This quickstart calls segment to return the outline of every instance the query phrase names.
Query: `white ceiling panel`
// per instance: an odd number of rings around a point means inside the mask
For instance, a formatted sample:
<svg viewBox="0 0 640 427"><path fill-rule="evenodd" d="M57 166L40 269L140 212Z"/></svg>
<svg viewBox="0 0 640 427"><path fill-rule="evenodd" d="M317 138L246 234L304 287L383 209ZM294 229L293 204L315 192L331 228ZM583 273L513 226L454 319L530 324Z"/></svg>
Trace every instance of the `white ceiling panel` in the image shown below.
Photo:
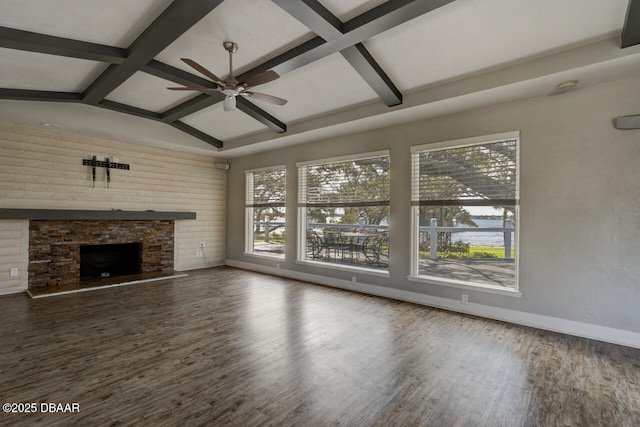
<svg viewBox="0 0 640 427"><path fill-rule="evenodd" d="M220 78L225 78L228 73L228 54L222 46L223 41L234 41L240 46L233 58L234 71L237 75L313 37L309 30L269 0L234 0L224 2L158 55L155 59L195 74L199 74L179 59L183 57L193 59L207 68Z"/></svg>
<svg viewBox="0 0 640 427"><path fill-rule="evenodd" d="M110 0L106 2L102 0L0 0L0 25L7 27L61 37L125 48L129 46L158 15L170 4L172 0Z"/></svg>
<svg viewBox="0 0 640 427"><path fill-rule="evenodd" d="M540 2L527 0L458 0L367 40L364 44L399 88L405 91L443 81L574 45L608 37L620 32L623 25L628 0L564 0L542 7Z"/></svg>
<svg viewBox="0 0 640 427"><path fill-rule="evenodd" d="M239 137L266 130L266 126L237 109L233 111L227 112L223 111L223 106L221 102L183 118L181 121L222 141Z"/></svg>
<svg viewBox="0 0 640 427"><path fill-rule="evenodd" d="M107 68L106 64L85 60L0 48L0 87L5 88L70 92L81 92Z"/></svg>
<svg viewBox="0 0 640 427"><path fill-rule="evenodd" d="M174 83L142 72L138 72L109 94L106 99L156 112L162 112L167 110L200 94L200 92L171 91L166 88L180 86Z"/></svg>
<svg viewBox="0 0 640 427"><path fill-rule="evenodd" d="M255 87L255 91L286 99L290 102L283 106L277 106L260 102L254 103L279 119L290 122L349 107L358 104L378 99L377 95L338 52L325 58L291 72L279 79L267 84Z"/></svg>
<svg viewBox="0 0 640 427"><path fill-rule="evenodd" d="M385 0L320 0L320 3L328 9L334 15L344 23L357 16L367 11L376 7L385 2Z"/></svg>

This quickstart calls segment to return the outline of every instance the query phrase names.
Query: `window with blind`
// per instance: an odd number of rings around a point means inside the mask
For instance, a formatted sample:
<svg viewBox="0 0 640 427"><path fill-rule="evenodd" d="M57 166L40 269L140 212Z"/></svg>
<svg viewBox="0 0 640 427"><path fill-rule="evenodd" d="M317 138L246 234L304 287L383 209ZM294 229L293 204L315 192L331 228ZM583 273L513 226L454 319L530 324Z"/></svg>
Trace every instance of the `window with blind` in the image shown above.
<svg viewBox="0 0 640 427"><path fill-rule="evenodd" d="M284 258L285 228L285 185L286 175L284 166L246 171L245 176L246 180L245 227L245 252L249 254Z"/></svg>
<svg viewBox="0 0 640 427"><path fill-rule="evenodd" d="M298 163L299 189L298 202L299 209L300 239L298 260L325 263L335 265L384 270L388 268L389 247L388 242L389 225L388 221L390 196L389 159L388 150L354 156Z"/></svg>
<svg viewBox="0 0 640 427"><path fill-rule="evenodd" d="M412 210L413 214L412 237L413 248L411 276L449 284L481 287L492 290L512 291L517 289L516 255L518 219L518 147L519 135L516 131L503 134L412 147Z"/></svg>

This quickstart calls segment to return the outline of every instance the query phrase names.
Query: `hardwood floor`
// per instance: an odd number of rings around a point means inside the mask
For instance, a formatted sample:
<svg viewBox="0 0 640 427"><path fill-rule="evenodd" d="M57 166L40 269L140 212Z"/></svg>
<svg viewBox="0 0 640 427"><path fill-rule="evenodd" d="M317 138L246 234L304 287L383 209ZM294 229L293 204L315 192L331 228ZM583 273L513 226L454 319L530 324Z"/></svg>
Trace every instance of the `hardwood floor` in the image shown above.
<svg viewBox="0 0 640 427"><path fill-rule="evenodd" d="M33 300L22 294L0 297L0 378L2 402L79 403L80 413L0 413L0 425L171 425L326 425L379 426L402 425L457 426L640 426L640 350L557 334L230 268L216 268L191 272L186 277Z"/></svg>

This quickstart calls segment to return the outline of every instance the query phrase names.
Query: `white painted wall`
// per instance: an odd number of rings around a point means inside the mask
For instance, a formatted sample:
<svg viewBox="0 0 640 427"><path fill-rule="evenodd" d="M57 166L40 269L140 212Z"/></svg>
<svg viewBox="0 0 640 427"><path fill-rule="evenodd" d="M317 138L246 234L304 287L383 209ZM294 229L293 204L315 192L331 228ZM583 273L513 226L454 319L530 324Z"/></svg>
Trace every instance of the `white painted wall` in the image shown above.
<svg viewBox="0 0 640 427"><path fill-rule="evenodd" d="M6 220L0 222L0 294L5 293L19 292L27 288L28 250L28 221L22 220ZM12 268L18 269L18 273L15 277L10 274Z"/></svg>
<svg viewBox="0 0 640 427"><path fill-rule="evenodd" d="M469 303L499 310L602 327L601 331L616 330L640 333L640 130L623 131L613 128L612 119L618 115L640 114L639 77L584 88L561 96L541 97L483 108L389 128L326 140L231 160L228 193L227 234L239 237L229 240L227 248L227 263L264 268L276 267L273 261L242 256L243 233L244 170L281 164L287 166L287 230L286 261L280 261L280 270L324 277L327 282L348 283L353 273L295 264L296 162L384 149L391 151L391 189L390 278L357 274L358 281L374 286L423 295L439 300L459 301L463 292L469 294ZM408 281L410 240L410 146L427 143L517 130L521 131L520 289L523 294L521 298L468 291Z"/></svg>
<svg viewBox="0 0 640 427"><path fill-rule="evenodd" d="M175 270L188 270L224 263L226 246L225 227L226 170L215 169L216 158L138 145L125 142L94 138L4 123L0 127L0 208L11 208L123 210L195 211L198 219L175 221ZM27 289L28 237L28 221L0 220L0 293ZM130 171L111 169L111 188L106 188L105 169L98 169L95 189L91 183L91 168L82 165L82 159L94 156L117 156L121 163L130 164ZM200 250L199 241L206 241L205 257L196 257L196 251ZM21 272L17 278L10 277L10 270L15 266Z"/></svg>

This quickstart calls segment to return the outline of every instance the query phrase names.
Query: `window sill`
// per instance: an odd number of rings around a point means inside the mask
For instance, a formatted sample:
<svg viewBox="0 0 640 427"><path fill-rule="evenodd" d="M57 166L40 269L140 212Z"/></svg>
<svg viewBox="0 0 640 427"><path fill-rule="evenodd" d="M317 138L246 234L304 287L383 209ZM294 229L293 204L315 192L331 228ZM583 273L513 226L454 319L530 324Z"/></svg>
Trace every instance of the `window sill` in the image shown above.
<svg viewBox="0 0 640 427"><path fill-rule="evenodd" d="M305 260L296 260L296 264L305 265L316 267L338 270L344 271L355 272L374 276L390 278L390 273L386 270L381 270L369 268L354 266L346 265L332 264L324 262L311 261Z"/></svg>
<svg viewBox="0 0 640 427"><path fill-rule="evenodd" d="M408 276L408 280L410 281L435 285L476 291L514 297L520 298L523 294L519 290L512 288L486 284L460 281L430 276Z"/></svg>

